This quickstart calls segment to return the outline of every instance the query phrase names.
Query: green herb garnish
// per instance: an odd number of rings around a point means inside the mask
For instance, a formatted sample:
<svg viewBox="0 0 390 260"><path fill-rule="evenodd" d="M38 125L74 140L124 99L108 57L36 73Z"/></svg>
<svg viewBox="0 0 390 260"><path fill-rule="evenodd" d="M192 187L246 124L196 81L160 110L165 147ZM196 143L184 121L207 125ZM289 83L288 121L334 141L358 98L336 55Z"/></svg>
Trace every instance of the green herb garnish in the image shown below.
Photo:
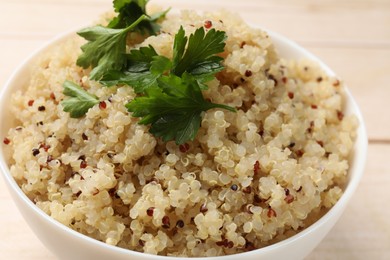
<svg viewBox="0 0 390 260"><path fill-rule="evenodd" d="M78 118L86 114L89 109L95 105L99 103L99 101L97 97L87 92L82 88L78 85L70 81L65 81L63 84L63 94L70 97L70 98L63 100L61 103L65 112L69 112L72 118Z"/></svg>
<svg viewBox="0 0 390 260"><path fill-rule="evenodd" d="M197 134L201 121L201 113L209 109L216 108L222 108L235 112L234 108L224 105L216 104L206 101L202 95L199 83L193 76L185 72L181 77L171 74L168 76L163 76L157 80L159 88L150 88L146 91L146 95L135 99L126 105L128 111L133 112L133 116L143 118L138 122L141 124L151 124L150 132L157 137L161 137L164 141L175 140L177 144L182 144L189 140L193 140Z"/></svg>
<svg viewBox="0 0 390 260"><path fill-rule="evenodd" d="M145 6L148 0L114 0L114 7L118 15L106 27L98 26L87 28L77 33L89 42L81 47L83 52L77 60L77 65L87 68L92 67L90 78L97 81L106 86L121 85L127 85L133 88L138 95L135 99L126 104L126 108L135 117L141 118L139 124L150 125L150 132L157 137L161 137L163 141L175 140L178 145L194 139L199 129L203 112L215 108L226 109L234 113L235 109L227 105L211 103L203 97L202 90L207 89L206 82L214 79L215 74L223 70L222 57L216 56L224 51L226 36L225 32L212 29L206 32L203 27L197 29L194 33L187 37L182 26L175 36L173 47L173 55L172 59L159 55L151 45L131 50L126 54L126 38L130 31L141 33L155 34L160 28L156 22L159 18L164 17L169 9L150 17L146 15ZM95 96L89 94L76 84L66 81L64 85L64 94L71 97L62 102L65 111L71 113L71 117L81 117L93 106L99 102Z"/></svg>
<svg viewBox="0 0 390 260"><path fill-rule="evenodd" d="M123 71L111 71L105 74L100 81L103 85L109 86L121 84L125 84L133 87L136 93L143 93L148 88L152 86L156 86L156 82L159 77L163 75L163 73L171 68L171 61L166 57L158 55L152 46L144 47L131 50L127 57L127 68Z"/></svg>
<svg viewBox="0 0 390 260"><path fill-rule="evenodd" d="M146 0L114 0L113 3L115 11L118 13L118 16L112 19L108 26L110 28L114 28L116 29L121 28L125 28L134 23L137 19L143 15L147 15L146 12L146 4L149 2ZM169 9L165 10L165 11L154 14L146 19L140 22L134 29L142 34L147 33L154 35L160 30L160 26L156 23L159 19L164 17L169 10Z"/></svg>
<svg viewBox="0 0 390 260"><path fill-rule="evenodd" d="M155 22L159 19L165 16L169 9L151 16L146 15L146 8L147 0L113 0L114 9L119 14L111 20L107 27L99 26L88 27L78 32L79 35L89 41L81 47L83 52L77 60L77 65L85 68L92 67L93 69L90 74L90 78L94 80L100 80L103 75L110 71L122 71L126 64L126 40L127 36L130 31L136 31L143 33L155 34L160 30L160 26Z"/></svg>
<svg viewBox="0 0 390 260"><path fill-rule="evenodd" d="M125 67L127 59L126 58L126 38L129 31L133 29L142 21L147 17L142 14L134 23L123 29L112 29L101 26L97 26L86 28L78 32L79 35L89 41L88 43L84 44L81 48L83 52L79 57L77 61L77 65L86 68L92 66L93 70L91 71L90 78L94 80L99 80L107 71L114 70L121 70Z"/></svg>
<svg viewBox="0 0 390 260"><path fill-rule="evenodd" d="M213 29L205 33L203 27L197 29L194 34L191 34L189 38L185 37L185 30L181 27L175 37L173 49L173 57L172 61L165 57L158 55L152 46L142 47L137 50L132 50L127 56L127 67L124 71L113 70L106 73L99 82L107 86L121 84L125 84L133 87L137 93L141 93L147 88L156 84L156 80L167 71L180 77L185 71L194 76L201 84L201 89L208 89L204 83L213 79L215 74L224 68L221 62L224 59L215 55L224 51L225 41L226 37L225 32Z"/></svg>
<svg viewBox="0 0 390 260"><path fill-rule="evenodd" d="M197 29L194 34L191 34L188 40L188 46L185 50L187 39L182 26L175 37L174 44L173 66L172 71L175 75L180 76L186 71L199 78L207 78L222 70L224 68L221 64L222 58L215 55L224 51L226 36L225 32L212 29L205 33L203 27Z"/></svg>
<svg viewBox="0 0 390 260"><path fill-rule="evenodd" d="M206 33L202 27L196 30L188 39L188 45L182 26L175 37L173 49L173 58L172 62L164 56L158 56L152 46L142 48L129 54L131 73L137 75L135 68L139 69L138 77L143 79L139 82L132 85L131 78L125 77L118 79L118 83L123 83L132 86L137 93L144 93L143 97L137 97L126 105L128 111L133 112L133 116L142 118L139 123L151 125L150 132L157 137L161 137L164 141L175 140L177 144L182 144L189 140L193 140L200 126L202 112L214 108L222 108L235 112L234 108L224 105L211 103L204 99L201 90L208 87L203 83L213 78L215 73L223 69L221 58L215 55L224 51L226 34L221 31L211 30ZM129 70L122 75L129 76ZM138 84L147 81L146 85Z"/></svg>

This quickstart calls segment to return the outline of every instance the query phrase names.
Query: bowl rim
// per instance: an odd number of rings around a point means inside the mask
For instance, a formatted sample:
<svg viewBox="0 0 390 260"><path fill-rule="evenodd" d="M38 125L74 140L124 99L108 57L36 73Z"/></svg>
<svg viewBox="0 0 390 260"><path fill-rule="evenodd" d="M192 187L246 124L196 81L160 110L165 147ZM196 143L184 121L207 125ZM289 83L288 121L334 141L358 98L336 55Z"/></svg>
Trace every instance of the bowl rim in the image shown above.
<svg viewBox="0 0 390 260"><path fill-rule="evenodd" d="M27 207L53 227L69 234L94 246L102 247L107 250L116 252L122 255L142 257L154 260L169 260L188 259L211 260L233 259L237 257L254 257L288 245L315 231L318 227L323 226L338 211L342 212L345 205L350 199L355 191L363 175L367 156L368 142L366 129L362 114L357 104L346 85L344 85L344 95L359 122L357 130L357 137L355 141L353 152L354 152L354 171L353 178L349 180L339 200L320 218L308 227L296 234L288 238L262 248L236 254L211 257L190 257L170 256L154 255L114 246L82 234L64 225L48 215L31 201L18 185L11 174L3 152L5 145L0 145L0 168L1 174L7 184L8 188L12 188ZM58 43L62 42L76 34L77 29L72 29L55 37L48 41L29 55L14 71L0 90L0 101L6 98L13 86L15 79L24 69L33 64L40 55ZM277 43L289 45L292 50L300 52L303 57L316 62L328 75L332 76L336 75L332 69L316 56L292 40L276 32L267 29L258 25L249 24L251 27L265 31L270 36L278 52ZM348 175L351 176L351 169L348 169ZM0 120L0 130L3 123ZM1 103L0 107L4 107ZM6 135L6 133L1 134Z"/></svg>

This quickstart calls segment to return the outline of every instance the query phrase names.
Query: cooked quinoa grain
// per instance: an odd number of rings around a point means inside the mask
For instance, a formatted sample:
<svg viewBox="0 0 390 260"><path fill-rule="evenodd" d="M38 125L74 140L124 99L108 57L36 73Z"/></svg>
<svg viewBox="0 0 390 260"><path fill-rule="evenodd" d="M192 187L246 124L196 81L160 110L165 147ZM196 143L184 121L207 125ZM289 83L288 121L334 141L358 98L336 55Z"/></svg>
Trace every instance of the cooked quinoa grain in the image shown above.
<svg viewBox="0 0 390 260"><path fill-rule="evenodd" d="M237 113L221 110L210 110L205 113L195 140L179 146L172 142L163 142L149 133L148 126L137 124L138 119L131 116L123 105L136 96L131 87L124 86L104 87L88 78L90 72L75 65L83 42L75 36L42 57L24 91L13 94L13 111L21 125L10 130L3 142L12 153L10 164L11 173L27 196L41 209L56 220L83 234L112 245L152 254L179 256L214 256L238 253L261 248L296 234L322 216L342 195L349 165L348 160L355 138L356 118L343 112L344 103L342 81L330 77L311 61L290 61L279 58L267 33L250 27L235 15L223 12L199 14L184 10L179 16L170 15L162 23L161 33L135 45L129 40L129 48L151 45L161 55L172 58L172 47L175 34L181 25L189 35L201 26L225 31L227 35L226 46L223 54L225 70L217 74L216 79L208 83L208 89L202 93L209 101L236 107ZM56 100L63 100L62 84L66 79L77 83L103 101L91 108L83 118L71 119Z"/></svg>

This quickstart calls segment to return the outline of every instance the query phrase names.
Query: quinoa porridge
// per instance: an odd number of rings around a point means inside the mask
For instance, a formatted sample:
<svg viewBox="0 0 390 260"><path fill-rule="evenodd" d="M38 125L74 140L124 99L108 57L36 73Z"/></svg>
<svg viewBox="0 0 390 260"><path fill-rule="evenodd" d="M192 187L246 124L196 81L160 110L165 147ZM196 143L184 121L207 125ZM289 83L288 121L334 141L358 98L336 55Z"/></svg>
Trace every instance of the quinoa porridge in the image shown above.
<svg viewBox="0 0 390 260"><path fill-rule="evenodd" d="M124 104L137 96L130 86L102 87L100 83L89 79L90 70L77 67L76 62L83 41L77 37L72 37L43 56L34 70L29 85L14 94L12 111L19 122L18 126L9 130L4 142L12 153L10 164L11 173L25 194L42 210L61 223L83 234L109 244L132 250L153 254L180 256L212 256L233 254L261 248L294 235L318 219L335 204L342 194L349 167L348 159L356 136L357 118L343 114L343 83L337 79L330 77L313 62L285 60L279 57L267 33L259 29L251 28L235 15L221 11L201 14L183 10L180 14L169 14L161 23L161 32L134 45L129 43L128 49L152 45L158 54L171 58L174 37L181 25L188 35L201 26L226 31L226 45L222 55L224 68L202 93L206 99L236 108L236 112L218 109L211 109L203 113L201 125L195 139L180 145L172 141L165 142L150 133L147 125L138 124L139 119L131 116ZM72 118L62 108L60 101L64 99L62 84L67 79L78 83L101 101L80 118Z"/></svg>

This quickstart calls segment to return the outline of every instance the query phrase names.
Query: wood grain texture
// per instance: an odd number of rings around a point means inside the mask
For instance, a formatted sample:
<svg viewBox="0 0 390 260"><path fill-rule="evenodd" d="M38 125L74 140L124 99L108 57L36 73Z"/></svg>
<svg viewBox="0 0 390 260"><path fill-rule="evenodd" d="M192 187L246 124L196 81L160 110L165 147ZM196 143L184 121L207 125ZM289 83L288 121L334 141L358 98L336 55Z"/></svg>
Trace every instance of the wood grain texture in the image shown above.
<svg viewBox="0 0 390 260"><path fill-rule="evenodd" d="M354 197L340 220L318 247L306 259L390 259L390 209L386 205L386 201L390 194L390 167L387 161L390 154L390 72L390 0L261 0L213 0L151 0L156 4L178 8L185 8L201 10L217 10L222 8L240 13L249 22L280 33L301 44L327 63L348 86L360 107L364 116L370 140L368 159L364 177ZM28 55L53 37L64 32L90 24L97 19L99 15L111 7L111 0L0 0L0 87L4 85L8 77ZM0 259L55 259L52 253L45 248L28 227L13 203L2 179L0 180Z"/></svg>

